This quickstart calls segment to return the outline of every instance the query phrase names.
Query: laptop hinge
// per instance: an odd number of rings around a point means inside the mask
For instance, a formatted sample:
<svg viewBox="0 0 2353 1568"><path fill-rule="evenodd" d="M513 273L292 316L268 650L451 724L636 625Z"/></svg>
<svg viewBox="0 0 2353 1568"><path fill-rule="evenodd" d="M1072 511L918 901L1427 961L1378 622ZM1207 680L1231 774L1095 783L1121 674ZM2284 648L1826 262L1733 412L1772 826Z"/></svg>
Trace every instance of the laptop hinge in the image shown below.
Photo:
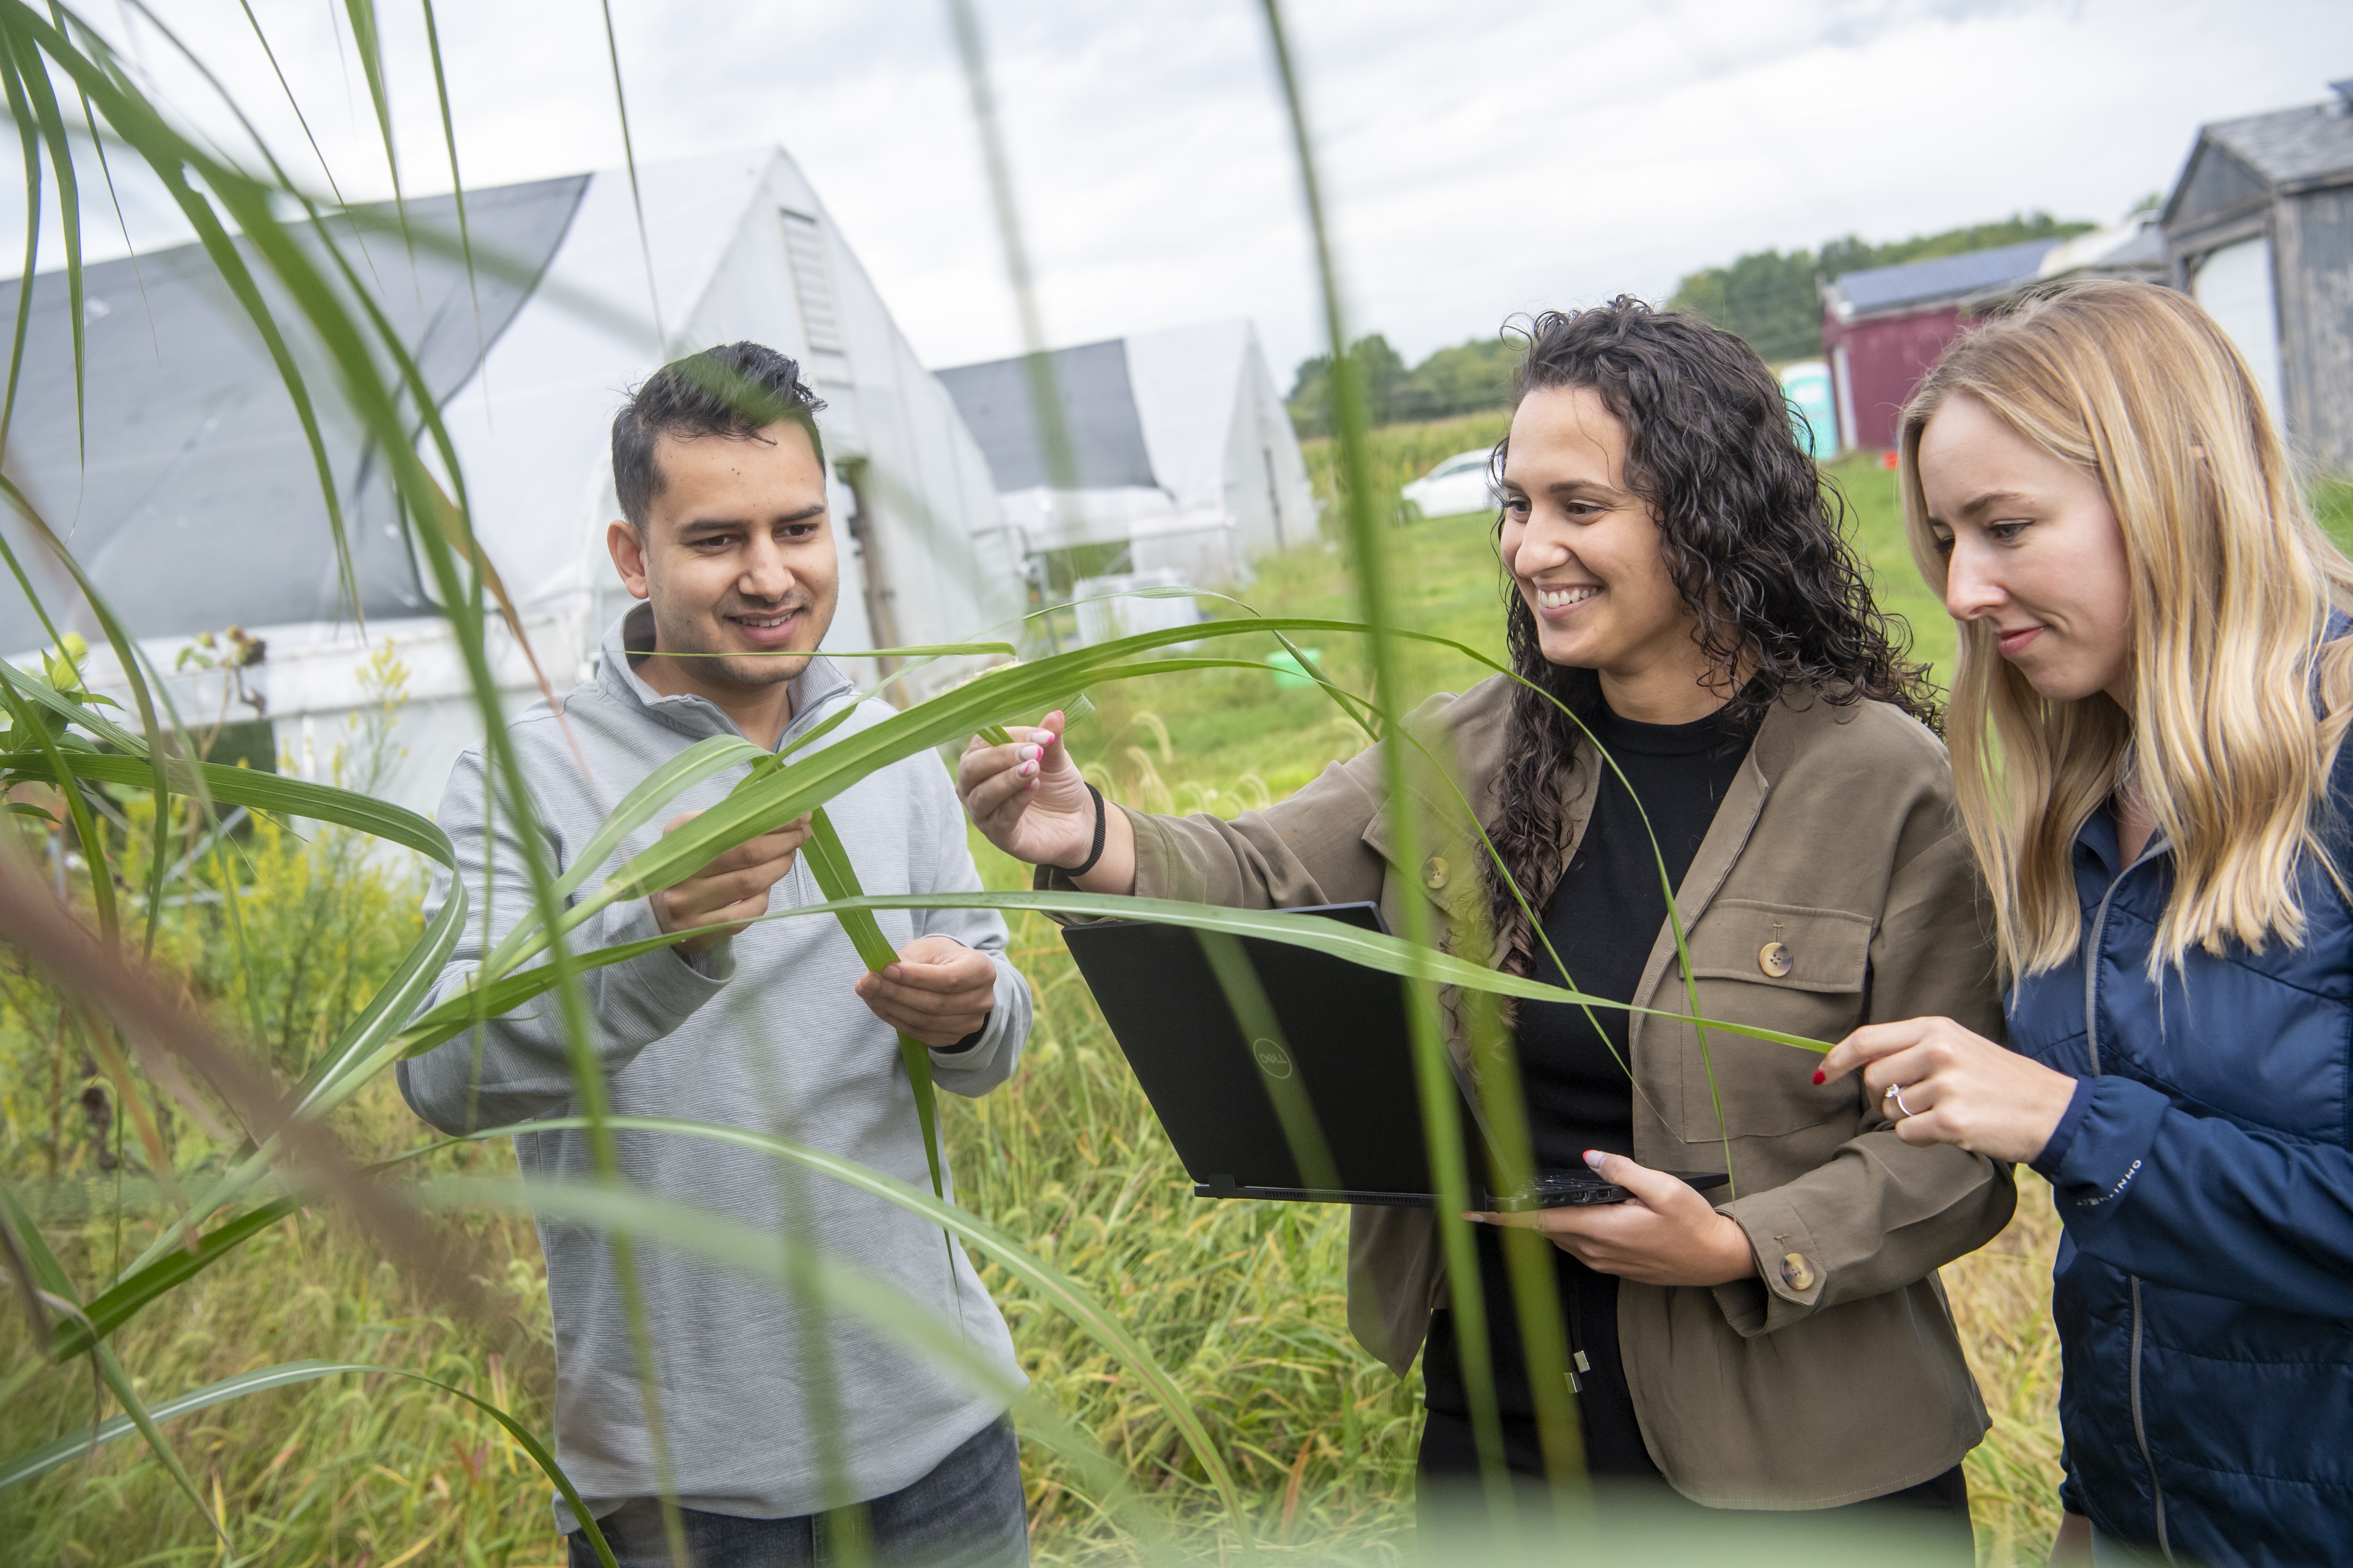
<svg viewBox="0 0 2353 1568"><path fill-rule="evenodd" d="M1239 1188L1230 1173L1212 1173L1205 1183L1197 1184L1195 1195L1205 1197L1231 1198L1240 1196Z"/></svg>

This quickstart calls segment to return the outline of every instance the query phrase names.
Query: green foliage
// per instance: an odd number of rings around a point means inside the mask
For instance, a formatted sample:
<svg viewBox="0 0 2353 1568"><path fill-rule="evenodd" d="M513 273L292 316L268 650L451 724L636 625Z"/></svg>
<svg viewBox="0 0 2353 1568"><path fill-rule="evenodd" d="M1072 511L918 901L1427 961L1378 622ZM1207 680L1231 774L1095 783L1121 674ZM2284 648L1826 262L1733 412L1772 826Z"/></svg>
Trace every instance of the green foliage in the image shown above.
<svg viewBox="0 0 2353 1568"><path fill-rule="evenodd" d="M1399 422L1437 420L1507 406L1511 400L1514 373L1521 354L1517 342L1502 334L1438 350L1409 370L1383 335L1374 334L1353 342L1349 352L1362 374L1370 425L1378 427ZM1294 426L1303 437L1327 437L1333 433L1331 356L1324 353L1301 362L1287 402Z"/></svg>
<svg viewBox="0 0 2353 1568"><path fill-rule="evenodd" d="M2063 238L2094 227L2089 222L2055 220L2046 212L2037 211L1875 246L1852 235L1826 242L1818 252L1767 250L1744 254L1727 266L1706 268L1682 278L1665 308L1694 312L1745 338L1767 363L1784 363L1821 353L1820 282L1852 271L1952 255L2039 238Z"/></svg>

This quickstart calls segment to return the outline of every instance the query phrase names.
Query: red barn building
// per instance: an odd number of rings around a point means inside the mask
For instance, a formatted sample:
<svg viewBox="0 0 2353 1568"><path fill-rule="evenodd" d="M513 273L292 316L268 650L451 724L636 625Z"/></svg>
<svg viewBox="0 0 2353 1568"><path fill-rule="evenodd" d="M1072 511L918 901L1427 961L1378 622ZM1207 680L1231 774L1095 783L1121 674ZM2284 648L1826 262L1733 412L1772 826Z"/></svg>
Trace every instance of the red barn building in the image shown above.
<svg viewBox="0 0 2353 1568"><path fill-rule="evenodd" d="M2045 257L2059 241L2037 240L1935 258L1846 273L1822 285L1824 348L1831 366L1841 449L1891 447L1895 445L1900 411L1943 350L1959 331L1964 300L2035 279Z"/></svg>

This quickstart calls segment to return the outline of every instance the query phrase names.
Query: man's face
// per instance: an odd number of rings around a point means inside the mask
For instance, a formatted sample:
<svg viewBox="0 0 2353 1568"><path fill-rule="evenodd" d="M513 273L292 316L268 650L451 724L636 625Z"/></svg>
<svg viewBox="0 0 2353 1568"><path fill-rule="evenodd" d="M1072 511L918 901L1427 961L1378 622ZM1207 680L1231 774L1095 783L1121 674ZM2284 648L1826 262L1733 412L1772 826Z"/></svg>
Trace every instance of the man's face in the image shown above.
<svg viewBox="0 0 2353 1568"><path fill-rule="evenodd" d="M660 437L654 453L662 483L641 526L615 521L608 531L608 546L628 591L651 604L658 654L720 655L680 659L671 668L689 685L755 689L786 681L802 672L828 629L838 604L839 567L833 527L828 512L823 470L807 434L791 421L780 421L754 438Z"/></svg>

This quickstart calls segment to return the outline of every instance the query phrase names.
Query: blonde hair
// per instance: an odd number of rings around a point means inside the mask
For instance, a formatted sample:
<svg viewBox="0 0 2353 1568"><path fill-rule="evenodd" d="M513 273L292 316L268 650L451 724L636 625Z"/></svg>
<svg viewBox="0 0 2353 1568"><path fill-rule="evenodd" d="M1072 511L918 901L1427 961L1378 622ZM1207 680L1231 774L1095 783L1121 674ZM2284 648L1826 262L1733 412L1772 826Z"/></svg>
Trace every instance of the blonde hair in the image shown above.
<svg viewBox="0 0 2353 1568"><path fill-rule="evenodd" d="M2130 587L2134 715L2103 696L2046 700L1998 653L1989 622L1963 623L1947 726L1962 817L1996 903L2003 966L2015 976L2054 967L2074 954L2082 922L2070 848L2084 820L2129 777L2172 849L2175 877L2149 957L2152 976L2197 944L2213 953L2233 940L2259 952L2272 936L2296 946L2306 929L2295 869L2307 849L2337 875L2314 825L2353 698L2353 638L2327 639L2331 609L2353 603L2353 565L2316 526L2303 501L2280 436L2242 358L2215 321L2185 295L2155 285L2091 280L2053 287L1953 343L1905 408L1901 427L1901 490L1913 552L1929 584L1942 594L1947 567L1930 533L1917 462L1923 429L1949 398L1969 396L2019 437L2097 479L2122 529Z"/></svg>

